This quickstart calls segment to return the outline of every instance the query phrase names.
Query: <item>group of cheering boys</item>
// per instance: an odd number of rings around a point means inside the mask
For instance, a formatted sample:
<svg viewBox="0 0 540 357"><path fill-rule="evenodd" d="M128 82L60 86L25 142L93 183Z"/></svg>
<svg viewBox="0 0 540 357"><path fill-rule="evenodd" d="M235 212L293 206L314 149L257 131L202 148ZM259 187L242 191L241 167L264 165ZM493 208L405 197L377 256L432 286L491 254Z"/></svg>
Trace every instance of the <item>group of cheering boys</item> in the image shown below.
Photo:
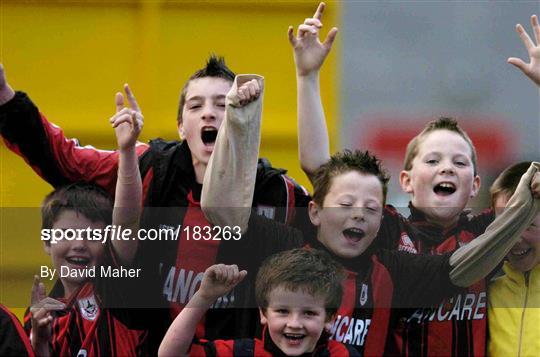
<svg viewBox="0 0 540 357"><path fill-rule="evenodd" d="M263 78L255 75L236 75L216 56L188 80L181 92L177 126L182 142L167 142L157 139L147 144L136 142L143 125L143 115L129 87L115 97L116 113L110 120L118 141L118 151L104 151L79 146L45 118L24 92L13 92L0 69L0 131L7 146L22 157L56 189L42 203L42 228L104 228L110 224L126 228L184 226L242 228L241 240L192 240L184 230L178 241L73 241L45 242L45 250L58 272L63 265L77 270L95 266L140 267L143 273L139 279L60 277L47 297L43 284L36 277L32 291L32 305L25 317L25 333L6 308L1 308L0 352L9 355L163 355L271 356L275 355L354 356L404 355L432 356L533 355L540 350L538 302L540 287L540 164L527 162L511 166L498 177L491 189L493 209L472 217L464 211L469 199L476 196L480 187L474 144L452 118L442 118L428 124L408 145L399 184L411 197L411 215L405 218L385 202L388 177L377 158L366 151L342 151L331 156L319 88L319 72L338 32L334 27L322 43L318 40L324 4L320 4L314 16L299 26L296 36L289 27L289 40L293 48L297 74L300 161L313 186L313 198L281 170L258 158L262 104ZM516 58L508 59L540 87L540 26L536 16L530 18L537 45L518 24L517 29L530 54L530 64ZM493 279L501 264L505 274Z"/></svg>

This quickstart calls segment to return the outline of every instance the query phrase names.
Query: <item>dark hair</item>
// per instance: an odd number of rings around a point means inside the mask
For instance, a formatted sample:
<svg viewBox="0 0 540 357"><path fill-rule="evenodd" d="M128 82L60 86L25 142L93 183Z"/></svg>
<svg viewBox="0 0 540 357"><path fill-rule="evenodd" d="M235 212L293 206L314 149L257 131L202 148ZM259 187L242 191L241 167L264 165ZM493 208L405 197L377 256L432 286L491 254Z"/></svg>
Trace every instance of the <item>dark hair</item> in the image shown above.
<svg viewBox="0 0 540 357"><path fill-rule="evenodd" d="M256 277L256 299L259 307L266 309L269 304L269 296L273 290L279 287L292 291L302 291L313 296L324 298L327 321L331 319L340 305L343 293L342 284L344 277L344 270L340 264L336 262L325 252L313 249L298 248L272 255L264 261Z"/></svg>
<svg viewBox="0 0 540 357"><path fill-rule="evenodd" d="M209 77L222 78L231 82L234 82L235 77L235 73L230 70L227 66L223 57L218 57L212 53L208 59L206 65L202 68L196 71L188 80L184 85L181 92L180 96L178 113L177 118L177 122L180 123L182 122L182 114L185 103L187 93L187 89L189 85L192 80L200 78Z"/></svg>
<svg viewBox="0 0 540 357"><path fill-rule="evenodd" d="M414 159L418 154L418 150L422 140L426 136L430 133L437 130L446 130L457 133L459 135L464 139L471 149L471 160L473 165L474 175L477 175L477 155L475 147L472 141L468 135L458 124L454 118L446 117L440 117L442 118L429 122L423 130L408 143L405 156L404 165L404 170L412 170L412 163Z"/></svg>
<svg viewBox="0 0 540 357"><path fill-rule="evenodd" d="M376 176L381 183L383 191L383 205L386 199L387 185L389 180L389 176L383 168L378 158L367 151L355 151L345 150L331 156L330 160L315 171L312 179L314 190L313 199L318 205L322 206L325 198L331 186L332 179L337 176L352 171L356 171L363 174L372 175Z"/></svg>
<svg viewBox="0 0 540 357"><path fill-rule="evenodd" d="M44 200L41 207L42 225L42 229L51 229L61 213L66 210L76 211L75 212L84 216L93 222L102 222L107 225L111 224L113 204L109 195L101 188L92 184L82 183L74 183L59 188L47 195Z"/></svg>
<svg viewBox="0 0 540 357"><path fill-rule="evenodd" d="M526 173L532 162L528 161L524 161L506 168L496 179L492 185L490 189L491 199L493 209L494 207L494 203L498 196L503 195L508 197L512 196L516 189L519 183L522 176Z"/></svg>

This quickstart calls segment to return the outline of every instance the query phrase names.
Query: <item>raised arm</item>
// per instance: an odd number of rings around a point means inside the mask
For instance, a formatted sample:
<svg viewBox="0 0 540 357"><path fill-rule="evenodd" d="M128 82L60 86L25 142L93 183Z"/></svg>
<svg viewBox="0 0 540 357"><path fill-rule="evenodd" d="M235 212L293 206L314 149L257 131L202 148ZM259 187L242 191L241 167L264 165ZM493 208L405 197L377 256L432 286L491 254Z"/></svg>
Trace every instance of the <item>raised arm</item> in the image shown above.
<svg viewBox="0 0 540 357"><path fill-rule="evenodd" d="M322 15L326 5L321 2L312 18L308 18L298 28L297 36L294 36L294 31L291 25L288 30L289 41L293 49L296 69L297 83L298 119L298 134L299 156L301 167L310 179L313 174L319 167L330 159L329 139L323 107L320 96L320 82L319 75L320 69L329 53L338 31L334 26L330 31L323 43L319 39L319 32L322 27Z"/></svg>
<svg viewBox="0 0 540 357"><path fill-rule="evenodd" d="M113 196L115 189L118 160L118 152L110 150L99 150L91 146L80 146L77 139L67 138L59 127L49 122L44 115L40 113L37 107L24 92L13 91L7 82L4 67L0 71L0 133L7 147L26 161L37 174L54 187L60 186L75 182L86 182L100 185ZM140 157L149 148L147 144L138 143L136 151Z"/></svg>
<svg viewBox="0 0 540 357"><path fill-rule="evenodd" d="M451 269L450 276L451 281L457 286L466 287L483 278L499 264L518 240L525 229L526 230L540 211L540 163L535 162L523 176L514 194L508 202L505 211L486 229L485 233L475 239L466 245L460 248L451 255L450 260Z"/></svg>
<svg viewBox="0 0 540 357"><path fill-rule="evenodd" d="M508 58L508 62L518 68L538 86L540 87L540 25L536 15L531 15L531 23L536 43L531 39L521 24L516 24L516 30L528 51L530 63L525 63L521 58L512 57Z"/></svg>
<svg viewBox="0 0 540 357"><path fill-rule="evenodd" d="M124 89L131 108L125 107L123 94L119 92L115 96L116 114L109 120L115 131L118 145L119 163L113 214L113 225L119 226L123 229L130 229L134 236L139 227L139 223L142 210L142 183L138 165L138 159L136 151L136 143L143 126L143 117L138 104L129 86L125 84ZM119 263L128 265L132 263L138 247L138 242L135 238L128 240L113 240L112 245Z"/></svg>
<svg viewBox="0 0 540 357"><path fill-rule="evenodd" d="M247 274L245 270L240 271L236 265L226 265L220 264L209 267L205 272L199 289L189 301L186 306L175 319L169 328L159 348L158 356L185 356L188 354L195 332L196 327L200 320L217 298L226 294L242 281Z"/></svg>
<svg viewBox="0 0 540 357"><path fill-rule="evenodd" d="M213 152L208 164L204 177L201 198L201 207L206 217L213 225L226 227L240 226L242 232L246 230L251 211L257 171L257 163L259 151L263 88L264 82L262 77L255 75L238 75L226 99L226 115L218 134Z"/></svg>

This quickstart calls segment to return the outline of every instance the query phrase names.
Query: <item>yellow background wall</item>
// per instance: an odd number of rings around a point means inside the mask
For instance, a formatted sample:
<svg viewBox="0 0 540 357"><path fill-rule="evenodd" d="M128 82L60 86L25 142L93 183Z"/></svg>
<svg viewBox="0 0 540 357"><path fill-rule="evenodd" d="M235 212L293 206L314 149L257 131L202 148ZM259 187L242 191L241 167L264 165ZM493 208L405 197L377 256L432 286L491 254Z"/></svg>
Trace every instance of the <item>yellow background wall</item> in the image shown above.
<svg viewBox="0 0 540 357"><path fill-rule="evenodd" d="M292 176L307 187L311 188L299 167L297 156L296 125L296 85L292 53L286 34L288 25L297 25L315 12L318 2L306 1L135 1L0 1L0 57L12 87L26 91L49 120L62 127L67 136L80 138L81 143L109 149L115 146L114 134L106 121L114 112L114 95L127 81L134 91L146 117L142 141L159 136L168 139L177 139L175 120L180 89L190 74L201 67L210 53L223 55L232 69L238 73L259 73L266 77L262 145L262 156L268 157L275 166L287 168ZM0 149L0 301L12 308L20 308L28 304L32 276L40 264L49 262L39 242L39 217L37 209L21 209L16 207L38 207L43 197L52 189L27 167L22 160L7 150L2 142ZM328 59L322 74L323 100L329 122L332 143L336 143L337 92L339 79L336 67L339 50L336 42L334 52ZM329 2L324 16L325 30L337 25L339 3Z"/></svg>

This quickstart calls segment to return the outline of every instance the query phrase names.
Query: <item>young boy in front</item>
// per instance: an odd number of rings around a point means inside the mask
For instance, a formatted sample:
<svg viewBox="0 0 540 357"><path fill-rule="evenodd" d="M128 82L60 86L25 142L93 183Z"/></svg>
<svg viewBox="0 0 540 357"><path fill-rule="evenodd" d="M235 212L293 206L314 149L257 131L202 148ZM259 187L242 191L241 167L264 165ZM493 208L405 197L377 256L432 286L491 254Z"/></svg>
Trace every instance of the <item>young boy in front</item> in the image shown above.
<svg viewBox="0 0 540 357"><path fill-rule="evenodd" d="M50 257L58 278L50 295L46 298L44 286L36 276L32 292L32 302L31 313L25 317L26 326L30 331L32 346L38 356L61 355L91 356L112 355L153 355L158 345L151 346L152 336L151 318L139 310L124 309L132 294L138 293L129 278L119 278L105 277L101 267L122 267L129 269L129 264L137 249L137 241L131 238L127 241L111 240L104 242L83 235L82 240L61 239L55 242L45 241L45 251ZM140 202L142 198L141 181L139 174L135 144L142 127L142 118L134 109L124 108L124 98L119 92L116 96L117 113L110 121L116 132L119 152L119 164L114 207L108 194L98 186L81 183L75 183L56 189L45 198L42 207L42 228L65 231L69 229L98 230L103 234L111 223L119 229L131 229L134 238L137 229L141 210ZM137 108L135 99L126 85L126 93L132 108ZM90 271L96 277L87 277Z"/></svg>
<svg viewBox="0 0 540 357"><path fill-rule="evenodd" d="M259 308L261 323L264 327L263 339L256 339L197 341L192 344L196 323L214 301L232 288L246 276L246 270L239 271L237 265L214 265L206 271L200 288L188 305L173 322L159 349L159 356L181 356L185 355L200 356L298 356L306 354L312 356L358 356L356 351L337 342L328 340L328 333L342 297L342 268L324 252L312 249L295 249L273 255L265 260L257 274L256 283L256 297Z"/></svg>
<svg viewBox="0 0 540 357"><path fill-rule="evenodd" d="M483 233L492 219L492 213L488 211L471 219L464 210L470 198L475 197L479 191L480 179L477 173L476 150L468 136L452 118L442 118L428 124L409 144L406 151L404 169L399 176L402 189L411 195L411 215L408 220L402 218L392 206L385 207L384 218L378 240L382 246L416 254L439 254L452 251ZM400 321L395 332L395 340L389 352L399 355L484 355L486 332L486 281L480 281L466 291L445 302L435 309L412 309L408 317ZM338 29L332 29L323 43L319 41L318 34L322 26L321 17L325 4L321 4L314 16L299 26L297 38L293 34L293 29L289 28L289 39L294 50L298 90L299 150L302 167L309 177L329 158L329 147L325 120L319 93L319 72L335 38ZM532 79L538 71L539 62L534 57L534 48L521 27L518 31L527 45L532 60L530 66L517 59L508 60L519 67ZM454 309L465 311L473 309L479 313L448 314L443 311ZM539 30L537 22L533 16L533 27L536 34Z"/></svg>
<svg viewBox="0 0 540 357"><path fill-rule="evenodd" d="M489 338L488 343L488 354L492 356L537 356L540 348L540 213L528 229L522 234L521 238L512 248L508 254L503 266L504 275L497 278L489 284L488 309ZM530 162L523 162L512 166L503 171L492 185L491 190L492 205L497 215L502 213L508 201L516 189L520 178L530 165Z"/></svg>

